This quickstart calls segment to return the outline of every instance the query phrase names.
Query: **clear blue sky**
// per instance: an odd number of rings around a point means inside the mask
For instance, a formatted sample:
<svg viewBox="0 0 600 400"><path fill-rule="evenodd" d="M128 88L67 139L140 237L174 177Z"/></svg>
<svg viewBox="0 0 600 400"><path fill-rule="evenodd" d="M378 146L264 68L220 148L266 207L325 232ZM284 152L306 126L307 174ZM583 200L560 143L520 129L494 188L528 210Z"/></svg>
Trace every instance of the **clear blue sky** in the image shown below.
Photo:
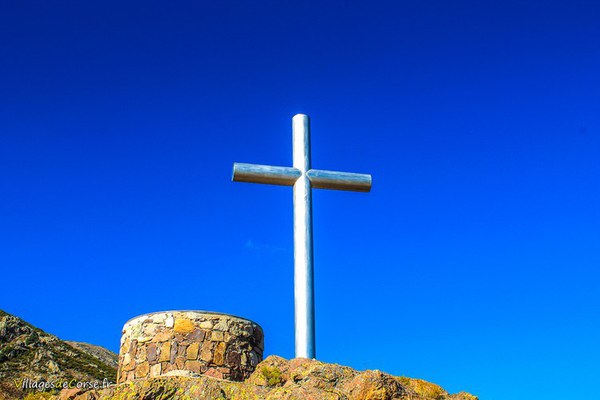
<svg viewBox="0 0 600 400"><path fill-rule="evenodd" d="M591 398L597 394L600 351L600 293L600 7L597 2L465 1L339 2L86 2L4 1L0 6L0 258L3 280L0 307L62 338L97 343L117 352L122 324L138 314L167 309L202 309L232 313L258 321L266 331L266 353L293 357L292 189L230 182L233 161L291 165L291 116L301 112L311 115L314 168L372 173L375 183L370 194L314 191L317 354L320 360L431 380L452 392L466 390L487 399L534 399Z"/></svg>

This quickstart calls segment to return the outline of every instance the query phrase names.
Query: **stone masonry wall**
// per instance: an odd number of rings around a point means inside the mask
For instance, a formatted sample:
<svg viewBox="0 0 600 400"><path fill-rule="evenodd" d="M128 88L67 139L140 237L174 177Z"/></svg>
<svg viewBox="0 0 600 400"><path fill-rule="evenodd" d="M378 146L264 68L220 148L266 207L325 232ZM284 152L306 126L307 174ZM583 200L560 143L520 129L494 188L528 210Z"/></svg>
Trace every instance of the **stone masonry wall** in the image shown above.
<svg viewBox="0 0 600 400"><path fill-rule="evenodd" d="M117 383L143 378L160 376L174 370L185 370L214 377L236 381L241 381L248 377L262 358L264 346L263 341L263 332L260 326L248 320L224 314L196 311L169 311L143 315L130 320L124 325L120 349Z"/></svg>

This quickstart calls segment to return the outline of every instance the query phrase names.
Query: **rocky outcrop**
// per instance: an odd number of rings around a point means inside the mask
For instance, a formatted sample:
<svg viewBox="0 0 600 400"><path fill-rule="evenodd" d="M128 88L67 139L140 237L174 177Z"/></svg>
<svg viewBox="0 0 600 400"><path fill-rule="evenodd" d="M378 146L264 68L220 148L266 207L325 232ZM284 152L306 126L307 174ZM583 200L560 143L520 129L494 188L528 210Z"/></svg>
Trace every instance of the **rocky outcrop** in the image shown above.
<svg viewBox="0 0 600 400"><path fill-rule="evenodd" d="M118 356L113 352L103 347L87 343L82 342L70 341L64 341L69 345L101 361L105 364L113 368L117 368L118 364Z"/></svg>
<svg viewBox="0 0 600 400"><path fill-rule="evenodd" d="M30 387L43 381L48 382L58 382L104 380L115 382L116 378L116 369L114 365L114 361L110 364L105 363L103 359L72 346L53 335L47 333L31 325L19 318L0 310L0 399L5 398L11 399L20 398L27 394L34 392ZM110 352L112 360L117 360L117 355L105 349L101 349L107 356Z"/></svg>
<svg viewBox="0 0 600 400"><path fill-rule="evenodd" d="M167 376L136 380L113 386L107 389L83 391L71 390L62 392L53 400L89 400L134 398L138 399L237 399L241 400L264 399L343 400L390 400L394 399L429 400L476 400L478 398L467 393L449 394L440 386L420 380L404 377L395 377L377 370L357 371L351 368L307 359L293 359L289 361L277 356L270 356L259 364L250 377L245 382L234 382L207 376Z"/></svg>
<svg viewBox="0 0 600 400"><path fill-rule="evenodd" d="M248 399L365 400L390 400L394 399L427 400L478 400L475 396L466 393L450 394L439 386L422 380L403 377L396 377L376 370L358 371L348 367L306 359L288 360L272 355L257 365L254 371L244 381L238 382L200 374L187 370L171 370L156 377L137 379L119 384L97 389L71 387L67 389L52 388L42 391L29 387L23 387L22 382L71 382L94 382L115 381L114 354L96 346L81 344L71 345L34 327L18 318L0 311L0 400L9 399L80 400L137 399L153 400L180 399ZM114 361L104 362L100 353Z"/></svg>

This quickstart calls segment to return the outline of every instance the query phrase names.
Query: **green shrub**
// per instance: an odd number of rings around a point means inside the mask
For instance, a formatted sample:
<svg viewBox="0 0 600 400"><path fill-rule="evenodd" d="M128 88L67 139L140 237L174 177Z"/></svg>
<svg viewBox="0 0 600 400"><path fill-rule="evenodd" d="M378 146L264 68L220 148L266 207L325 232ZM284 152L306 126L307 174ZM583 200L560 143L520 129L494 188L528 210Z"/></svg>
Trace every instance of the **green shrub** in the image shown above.
<svg viewBox="0 0 600 400"><path fill-rule="evenodd" d="M261 370L262 373L266 380L267 385L270 386L276 386L282 383L283 382L282 373L277 367L275 367L263 366Z"/></svg>

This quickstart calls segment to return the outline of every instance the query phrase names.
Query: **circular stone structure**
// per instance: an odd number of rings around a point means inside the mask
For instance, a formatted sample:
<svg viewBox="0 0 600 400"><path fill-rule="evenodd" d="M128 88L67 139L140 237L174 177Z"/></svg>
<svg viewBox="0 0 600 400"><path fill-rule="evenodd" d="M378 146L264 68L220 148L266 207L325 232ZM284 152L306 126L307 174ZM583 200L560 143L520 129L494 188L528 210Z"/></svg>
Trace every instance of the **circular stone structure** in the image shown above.
<svg viewBox="0 0 600 400"><path fill-rule="evenodd" d="M262 359L264 346L264 338L262 328L257 324L249 320L230 315L204 311L166 311L147 314L136 317L125 323L122 334L119 357L117 383L143 378L157 377L166 374L173 375L194 373L236 381L241 381L247 378Z"/></svg>

